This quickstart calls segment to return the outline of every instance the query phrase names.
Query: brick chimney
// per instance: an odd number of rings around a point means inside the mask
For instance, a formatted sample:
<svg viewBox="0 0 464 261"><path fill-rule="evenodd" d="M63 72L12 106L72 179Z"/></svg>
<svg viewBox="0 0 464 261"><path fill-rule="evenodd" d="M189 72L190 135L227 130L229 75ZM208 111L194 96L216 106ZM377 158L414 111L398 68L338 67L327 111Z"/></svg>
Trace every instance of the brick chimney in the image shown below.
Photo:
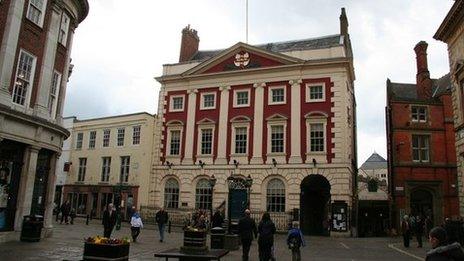
<svg viewBox="0 0 464 261"><path fill-rule="evenodd" d="M425 41L421 41L413 48L416 53L417 68L416 83L417 93L419 98L427 99L432 97L432 81L430 78L430 74L428 70L427 57L427 49L428 45Z"/></svg>
<svg viewBox="0 0 464 261"><path fill-rule="evenodd" d="M182 32L181 48L180 51L179 62L182 62L187 61L192 58L194 54L198 51L199 43L199 38L196 30L190 28L190 25L189 25L183 29Z"/></svg>
<svg viewBox="0 0 464 261"><path fill-rule="evenodd" d="M348 33L348 25L349 27L348 21L345 10L345 8L342 8L341 10L341 14L339 18L340 20L340 34L346 36Z"/></svg>

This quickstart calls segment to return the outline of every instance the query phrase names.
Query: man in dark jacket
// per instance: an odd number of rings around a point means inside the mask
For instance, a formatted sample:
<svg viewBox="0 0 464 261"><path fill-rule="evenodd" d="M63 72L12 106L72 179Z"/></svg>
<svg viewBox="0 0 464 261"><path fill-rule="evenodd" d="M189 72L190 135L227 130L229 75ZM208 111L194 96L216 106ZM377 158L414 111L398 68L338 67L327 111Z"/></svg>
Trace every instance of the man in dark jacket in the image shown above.
<svg viewBox="0 0 464 261"><path fill-rule="evenodd" d="M105 211L104 210L103 216L102 223L104 227L104 237L109 238L111 237L111 234L116 223L116 211L112 203L110 203Z"/></svg>
<svg viewBox="0 0 464 261"><path fill-rule="evenodd" d="M224 222L224 218L222 216L221 212L218 210L217 209L212 218L212 225L213 229L215 227L222 227L222 225Z"/></svg>
<svg viewBox="0 0 464 261"><path fill-rule="evenodd" d="M430 231L429 236L429 241L433 249L428 252L426 257L426 261L460 261L464 260L464 252L460 244L456 242L451 244L447 245L447 237L446 230L441 227L435 227Z"/></svg>
<svg viewBox="0 0 464 261"><path fill-rule="evenodd" d="M156 213L155 218L155 220L158 225L160 237L160 240L158 241L163 242L164 240L164 233L166 225L166 224L168 221L168 214L163 207Z"/></svg>
<svg viewBox="0 0 464 261"><path fill-rule="evenodd" d="M62 214L60 224L64 223L63 222L64 219L66 225L67 223L68 225L68 217L70 213L71 209L71 205L69 201L67 201L63 203L60 209Z"/></svg>
<svg viewBox="0 0 464 261"><path fill-rule="evenodd" d="M414 230L417 240L419 249L420 247L421 249L423 245L422 242L422 238L424 231L424 222L420 216L417 216L416 219L415 228L415 232Z"/></svg>
<svg viewBox="0 0 464 261"><path fill-rule="evenodd" d="M242 246L242 260L244 261L248 261L249 257L249 252L253 239L257 237L257 229L255 221L250 217L250 210L246 209L244 213L245 213L245 216L241 219L239 220L238 227L238 232L241 240Z"/></svg>

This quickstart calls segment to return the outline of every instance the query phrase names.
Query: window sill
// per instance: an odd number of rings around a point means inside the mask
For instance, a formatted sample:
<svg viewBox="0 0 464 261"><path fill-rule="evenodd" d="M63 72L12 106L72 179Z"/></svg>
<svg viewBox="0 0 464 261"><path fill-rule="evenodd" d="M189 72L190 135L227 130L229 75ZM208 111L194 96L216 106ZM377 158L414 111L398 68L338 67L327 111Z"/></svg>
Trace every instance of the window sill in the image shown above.
<svg viewBox="0 0 464 261"><path fill-rule="evenodd" d="M169 112L182 112L185 110L183 109L170 109Z"/></svg>
<svg viewBox="0 0 464 261"><path fill-rule="evenodd" d="M238 105L234 104L233 107L234 108L243 108L250 107L250 104L246 104Z"/></svg>
<svg viewBox="0 0 464 261"><path fill-rule="evenodd" d="M216 108L216 106L212 107L201 107L200 110L215 110Z"/></svg>
<svg viewBox="0 0 464 261"><path fill-rule="evenodd" d="M265 155L267 156L284 156L288 155L284 152L270 152Z"/></svg>
<svg viewBox="0 0 464 261"><path fill-rule="evenodd" d="M271 106L274 105L284 105L287 103L285 102L271 102L273 103L269 103L267 104Z"/></svg>
<svg viewBox="0 0 464 261"><path fill-rule="evenodd" d="M327 100L325 99L316 99L318 100L315 99L313 100L307 100L306 103L315 103L324 102Z"/></svg>

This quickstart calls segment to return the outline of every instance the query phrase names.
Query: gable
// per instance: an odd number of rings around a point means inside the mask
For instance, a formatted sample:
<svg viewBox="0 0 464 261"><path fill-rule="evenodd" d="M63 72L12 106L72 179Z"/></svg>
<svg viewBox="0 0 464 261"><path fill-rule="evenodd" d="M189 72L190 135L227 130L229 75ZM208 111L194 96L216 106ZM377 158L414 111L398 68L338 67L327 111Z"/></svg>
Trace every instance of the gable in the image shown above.
<svg viewBox="0 0 464 261"><path fill-rule="evenodd" d="M246 50L241 50L236 53L231 55L222 62L208 69L203 73L213 73L227 71L239 70L255 68L260 68L267 67L284 65L283 62L278 61L264 57L256 53L250 52Z"/></svg>
<svg viewBox="0 0 464 261"><path fill-rule="evenodd" d="M261 68L285 65L296 64L304 62L303 60L285 55L283 54L265 50L243 43L238 43L233 46L217 54L213 57L184 72L183 75L193 75L224 72L243 70L257 68Z"/></svg>

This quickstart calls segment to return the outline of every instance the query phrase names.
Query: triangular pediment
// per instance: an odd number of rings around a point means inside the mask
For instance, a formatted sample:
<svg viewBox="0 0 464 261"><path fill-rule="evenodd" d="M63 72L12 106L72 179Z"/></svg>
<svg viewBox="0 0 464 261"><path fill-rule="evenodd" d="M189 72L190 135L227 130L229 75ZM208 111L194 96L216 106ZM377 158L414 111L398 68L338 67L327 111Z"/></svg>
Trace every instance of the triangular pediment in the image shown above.
<svg viewBox="0 0 464 261"><path fill-rule="evenodd" d="M275 113L277 114L274 114L266 118L266 121L283 121L288 119L289 118L281 114Z"/></svg>
<svg viewBox="0 0 464 261"><path fill-rule="evenodd" d="M260 68L280 66L302 63L304 61L300 59L278 53L265 50L240 42L219 53L215 56L209 59L186 71L181 75L193 75L214 73L235 71Z"/></svg>
<svg viewBox="0 0 464 261"><path fill-rule="evenodd" d="M208 118L204 118L197 122L198 125L208 125L215 124L216 122Z"/></svg>

